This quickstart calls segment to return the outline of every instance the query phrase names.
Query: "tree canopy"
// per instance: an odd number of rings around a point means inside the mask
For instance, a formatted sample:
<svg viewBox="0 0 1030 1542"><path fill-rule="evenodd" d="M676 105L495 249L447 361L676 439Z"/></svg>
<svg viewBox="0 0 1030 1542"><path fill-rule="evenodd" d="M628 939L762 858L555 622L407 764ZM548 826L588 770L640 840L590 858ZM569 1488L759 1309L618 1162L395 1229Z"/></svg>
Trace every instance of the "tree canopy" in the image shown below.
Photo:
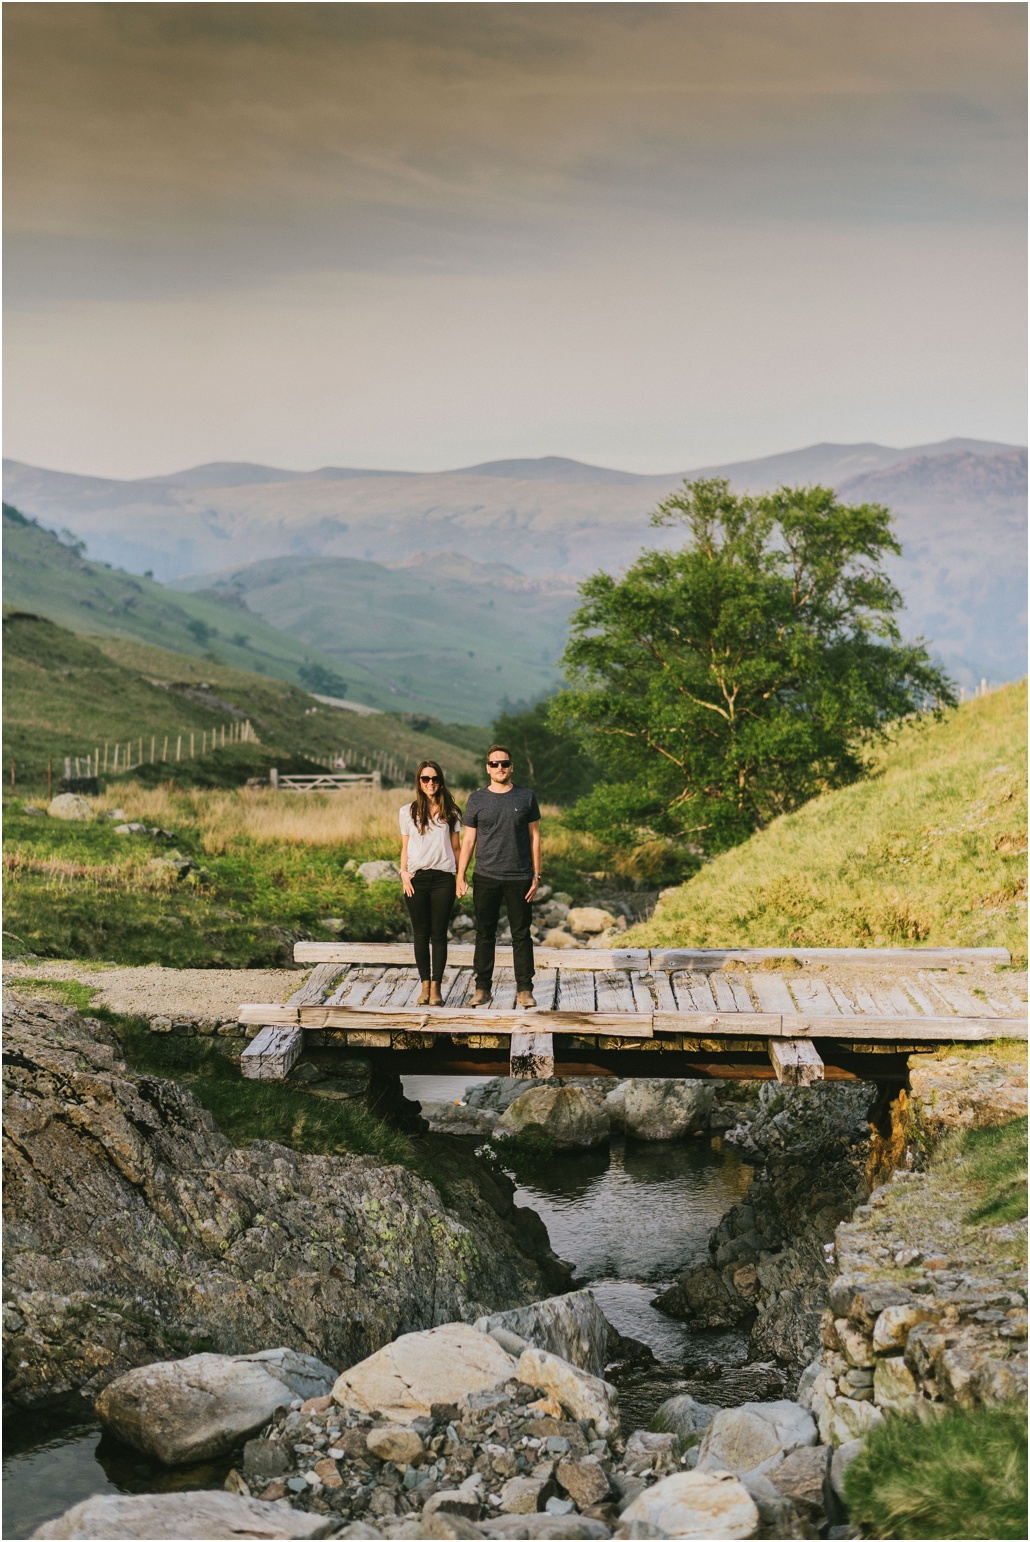
<svg viewBox="0 0 1030 1542"><path fill-rule="evenodd" d="M555 730L549 719L549 701L545 698L530 706L519 705L503 712L494 721L491 732L494 741L510 745L515 761L515 778L533 787L540 799L569 805L588 792L597 779L597 768L591 758L577 742Z"/></svg>
<svg viewBox="0 0 1030 1542"><path fill-rule="evenodd" d="M877 504L844 505L828 487L785 488L763 495L735 495L726 480L691 481L660 504L651 519L655 526L685 525L689 540L677 550L646 550L621 579L600 572L584 582L563 661L570 685L551 706L552 722L574 730L601 763L607 781L579 804L581 822L611 836L617 824L634 843L672 834L715 851L730 846L822 790L843 785L864 774L863 752L894 722L930 704L953 705L954 691L921 642L903 642L896 619L903 600L884 569L885 558L901 553L887 508Z"/></svg>

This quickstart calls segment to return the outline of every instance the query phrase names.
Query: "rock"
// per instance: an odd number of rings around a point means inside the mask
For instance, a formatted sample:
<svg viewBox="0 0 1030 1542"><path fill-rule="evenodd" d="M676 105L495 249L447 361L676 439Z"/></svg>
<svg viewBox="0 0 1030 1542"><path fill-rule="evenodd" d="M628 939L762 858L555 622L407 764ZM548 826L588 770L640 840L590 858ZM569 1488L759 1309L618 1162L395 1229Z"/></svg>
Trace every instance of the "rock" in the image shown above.
<svg viewBox="0 0 1030 1542"><path fill-rule="evenodd" d="M374 1426L367 1434L366 1443L369 1452L383 1462L392 1462L399 1467L420 1465L425 1455L425 1449L421 1437L415 1430L399 1425Z"/></svg>
<svg viewBox="0 0 1030 1542"><path fill-rule="evenodd" d="M711 1082L687 1080L631 1079L619 1084L606 1098L605 1105L614 1126L624 1129L627 1136L646 1141L662 1141L679 1139L705 1127L714 1103L715 1092Z"/></svg>
<svg viewBox="0 0 1030 1542"><path fill-rule="evenodd" d="M490 1333L499 1328L504 1329L532 1345L543 1349L596 1376L601 1376L610 1359L609 1348L618 1337L590 1290L581 1290L548 1298L525 1307L479 1319L474 1325L478 1330Z"/></svg>
<svg viewBox="0 0 1030 1542"><path fill-rule="evenodd" d="M136 1495L93 1495L33 1532L34 1539L80 1539L84 1542L110 1542L114 1539L150 1539L154 1542L167 1540L247 1538L264 1539L289 1538L323 1538L336 1534L338 1522L335 1516L304 1513L281 1503L270 1504L217 1490Z"/></svg>
<svg viewBox="0 0 1030 1542"><path fill-rule="evenodd" d="M581 1458L567 1457L559 1462L556 1472L558 1482L581 1510L602 1502L611 1491L609 1477L598 1456L589 1456Z"/></svg>
<svg viewBox="0 0 1030 1542"><path fill-rule="evenodd" d="M766 1475L777 1489L796 1506L816 1529L825 1522L825 1490L832 1453L829 1447L819 1445L800 1447L789 1454Z"/></svg>
<svg viewBox="0 0 1030 1542"><path fill-rule="evenodd" d="M461 1136L483 1137L493 1132L494 1120L490 1115L462 1104L450 1102L420 1100L421 1114L428 1122L430 1132Z"/></svg>
<svg viewBox="0 0 1030 1542"><path fill-rule="evenodd" d="M672 1470L679 1454L677 1437L673 1433L638 1430L631 1434L626 1444L624 1463L626 1471L637 1474Z"/></svg>
<svg viewBox="0 0 1030 1542"><path fill-rule="evenodd" d="M815 1384L820 1377L825 1375L825 1369L820 1358L809 1364L802 1372L798 1382L795 1400L800 1406L811 1411L812 1407L812 1394Z"/></svg>
<svg viewBox="0 0 1030 1542"><path fill-rule="evenodd" d="M509 1105L495 1127L495 1136L512 1136L517 1135L549 1140L557 1151L592 1147L607 1142L610 1132L608 1115L596 1106L581 1088L569 1086L555 1087L545 1086L525 1093Z"/></svg>
<svg viewBox="0 0 1030 1542"><path fill-rule="evenodd" d="M615 925L616 917L606 910L598 907L578 907L569 910L566 923L571 932L590 935L602 933Z"/></svg>
<svg viewBox="0 0 1030 1542"><path fill-rule="evenodd" d="M335 1401L344 1407L380 1413L387 1418L402 1423L430 1414L433 1403L454 1402L466 1395L492 1387L515 1374L515 1361L490 1337L463 1323L451 1323L429 1330L405 1334L340 1375L332 1390Z"/></svg>
<svg viewBox="0 0 1030 1542"><path fill-rule="evenodd" d="M878 1408L890 1410L896 1413L915 1413L918 1400L918 1391L915 1379L901 1355L877 1358L873 1374L873 1401Z"/></svg>
<svg viewBox="0 0 1030 1542"><path fill-rule="evenodd" d="M356 868L357 875L369 885L383 881L400 882L400 870L393 861L385 860L365 862Z"/></svg>
<svg viewBox="0 0 1030 1542"><path fill-rule="evenodd" d="M534 1513L543 1510L546 1501L554 1492L554 1485L549 1478L533 1476L516 1476L506 1481L500 1492L500 1507L503 1512L511 1514L523 1514Z"/></svg>
<svg viewBox="0 0 1030 1542"><path fill-rule="evenodd" d="M680 1394L665 1401L656 1412L652 1424L655 1430L673 1433L677 1438L681 1452L697 1444L710 1425L716 1413L715 1406L702 1404L688 1394Z"/></svg>
<svg viewBox="0 0 1030 1542"><path fill-rule="evenodd" d="M780 1462L785 1454L800 1447L815 1445L817 1438L817 1428L811 1413L788 1399L768 1403L752 1402L733 1408L718 1410L700 1444L697 1471L727 1470L737 1475L766 1472Z"/></svg>
<svg viewBox="0 0 1030 1542"><path fill-rule="evenodd" d="M120 836L139 835L145 835L147 832L147 828L144 824L137 822L125 822L115 826L113 833Z"/></svg>
<svg viewBox="0 0 1030 1542"><path fill-rule="evenodd" d="M643 1492L622 1512L620 1532L633 1537L632 1527L638 1523L651 1527L658 1537L729 1540L754 1538L758 1535L759 1521L758 1508L739 1479L725 1472L694 1472L670 1475Z"/></svg>
<svg viewBox="0 0 1030 1542"><path fill-rule="evenodd" d="M852 1439L842 1443L833 1451L830 1466L830 1482L834 1492L840 1500L844 1501L844 1477L848 1468L863 1449L864 1442L859 1439Z"/></svg>
<svg viewBox="0 0 1030 1542"><path fill-rule="evenodd" d="M872 1341L868 1334L855 1329L846 1319L839 1319L834 1324L840 1346L850 1366L857 1368L871 1368L874 1362Z"/></svg>
<svg viewBox="0 0 1030 1542"><path fill-rule="evenodd" d="M554 949L577 948L581 945L579 940L569 931L561 927L554 927L546 930L542 938L542 946Z"/></svg>
<svg viewBox="0 0 1030 1542"><path fill-rule="evenodd" d="M46 809L50 817L71 821L92 821L95 815L90 805L83 797L73 793L63 793L53 798Z"/></svg>
<svg viewBox="0 0 1030 1542"><path fill-rule="evenodd" d="M610 1528L598 1520L572 1514L561 1516L545 1513L531 1516L497 1516L481 1522L478 1528L478 1535L492 1539L528 1539L532 1542L598 1542L611 1536Z"/></svg>
<svg viewBox="0 0 1030 1542"><path fill-rule="evenodd" d="M481 1512L482 1504L482 1475L475 1473L457 1488L448 1490L439 1490L428 1498L423 1508L423 1514L427 1516L440 1512L461 1516L470 1520L476 1520Z"/></svg>
<svg viewBox="0 0 1030 1542"><path fill-rule="evenodd" d="M447 1206L433 1185L404 1167L368 1155L305 1155L262 1139L236 1148L184 1085L128 1069L112 1029L54 1002L12 996L6 1004L6 1202L3 1258L5 1300L16 1315L5 1320L6 1398L20 1406L78 1390L91 1398L130 1367L176 1359L192 1340L228 1356L282 1343L340 1369L363 1360L400 1333L518 1305L568 1285L549 1259L546 1231L536 1216L511 1204L512 1188L470 1159L450 1188Z"/></svg>
<svg viewBox="0 0 1030 1542"><path fill-rule="evenodd" d="M327 1392L335 1374L314 1359L280 1350L251 1356L193 1355L179 1361L151 1364L132 1370L110 1383L97 1400L96 1410L105 1428L124 1441L169 1466L211 1458L226 1453L267 1424L277 1410L314 1385ZM290 1383L295 1361L300 1367L299 1386Z"/></svg>
<svg viewBox="0 0 1030 1542"><path fill-rule="evenodd" d="M819 1437L824 1444L836 1447L854 1439L863 1439L868 1432L882 1421L883 1415L871 1401L862 1401L837 1396L824 1402L818 1413ZM813 1401L813 1413L817 1407Z"/></svg>
<svg viewBox="0 0 1030 1542"><path fill-rule="evenodd" d="M893 1349L904 1350L910 1330L921 1323L934 1320L937 1314L933 1305L920 1305L888 1306L877 1316L873 1330L872 1347L877 1354L889 1353Z"/></svg>
<svg viewBox="0 0 1030 1542"><path fill-rule="evenodd" d="M290 1456L281 1442L268 1439L253 1439L246 1442L243 1455L242 1467L244 1472L254 1477L269 1478L279 1477L291 1469Z"/></svg>
<svg viewBox="0 0 1030 1542"><path fill-rule="evenodd" d="M30 817L46 817L46 809L31 803L23 806L21 811L23 815Z"/></svg>
<svg viewBox="0 0 1030 1542"><path fill-rule="evenodd" d="M483 1534L479 1527L459 1514L437 1511L421 1518L415 1531L406 1534L427 1539L481 1539ZM349 1535L348 1530L340 1534L345 1537Z"/></svg>
<svg viewBox="0 0 1030 1542"><path fill-rule="evenodd" d="M619 1432L617 1390L610 1384L544 1351L534 1348L524 1352L518 1361L517 1372L518 1380L556 1398L572 1419L592 1422L601 1438L606 1438Z"/></svg>

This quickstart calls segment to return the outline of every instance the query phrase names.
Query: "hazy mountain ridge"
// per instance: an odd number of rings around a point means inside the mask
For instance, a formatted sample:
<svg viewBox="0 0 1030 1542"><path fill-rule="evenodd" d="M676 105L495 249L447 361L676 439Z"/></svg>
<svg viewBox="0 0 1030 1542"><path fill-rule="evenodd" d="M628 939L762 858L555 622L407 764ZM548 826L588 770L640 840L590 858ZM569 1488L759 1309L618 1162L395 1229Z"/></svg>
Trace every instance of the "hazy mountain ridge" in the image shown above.
<svg viewBox="0 0 1030 1542"><path fill-rule="evenodd" d="M659 499L690 475L724 475L740 490L819 481L836 487L850 501L881 501L891 506L906 553L895 572L908 603L906 632L927 635L962 681L1015 678L1025 671L1026 451L1018 447L959 438L900 450L876 444L819 444L781 454L662 477L615 471L559 457L505 460L433 474L329 468L307 473L221 462L160 478L120 481L81 477L5 461L5 497L49 525L69 527L87 541L91 555L171 581L192 573L189 587L205 587L234 570L284 558L365 560L413 574L439 571L436 563L497 564L534 586L568 592L586 573L624 568L643 547L678 540L678 531L653 531L648 518ZM510 575L496 586L519 591L520 580Z"/></svg>

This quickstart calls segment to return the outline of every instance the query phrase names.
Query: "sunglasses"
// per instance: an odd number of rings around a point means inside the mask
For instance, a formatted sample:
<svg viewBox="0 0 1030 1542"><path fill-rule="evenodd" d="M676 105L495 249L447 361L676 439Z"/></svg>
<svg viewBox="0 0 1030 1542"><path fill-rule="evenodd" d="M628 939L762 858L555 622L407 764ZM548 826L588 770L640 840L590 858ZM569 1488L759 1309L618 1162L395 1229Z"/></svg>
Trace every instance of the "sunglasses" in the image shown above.
<svg viewBox="0 0 1030 1542"><path fill-rule="evenodd" d="M513 762L509 759L501 759L499 760L491 760L487 762L487 766L492 769L509 768Z"/></svg>
<svg viewBox="0 0 1030 1542"><path fill-rule="evenodd" d="M440 779L434 775L423 775L419 777L420 783L433 783L438 784Z"/></svg>

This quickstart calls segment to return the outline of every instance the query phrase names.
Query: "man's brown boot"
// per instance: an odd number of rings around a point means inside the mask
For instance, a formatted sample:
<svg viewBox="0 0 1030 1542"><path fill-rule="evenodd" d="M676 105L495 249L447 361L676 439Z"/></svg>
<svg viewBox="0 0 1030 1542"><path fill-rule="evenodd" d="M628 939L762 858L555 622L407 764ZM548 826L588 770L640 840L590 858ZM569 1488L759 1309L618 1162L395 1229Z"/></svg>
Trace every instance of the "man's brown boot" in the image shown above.
<svg viewBox="0 0 1030 1542"><path fill-rule="evenodd" d="M443 999L439 982L435 981L431 983L429 990L428 1004L431 1006L443 1006Z"/></svg>
<svg viewBox="0 0 1030 1542"><path fill-rule="evenodd" d="M492 991L477 988L474 993L470 1004L474 1008L485 1006L489 1004L492 998Z"/></svg>
<svg viewBox="0 0 1030 1542"><path fill-rule="evenodd" d="M537 1006L532 990L519 990L516 998L517 1006L522 1009L531 1009Z"/></svg>
<svg viewBox="0 0 1030 1542"><path fill-rule="evenodd" d="M428 981L421 982L421 989L417 1005L422 1006L431 1004L431 987Z"/></svg>

